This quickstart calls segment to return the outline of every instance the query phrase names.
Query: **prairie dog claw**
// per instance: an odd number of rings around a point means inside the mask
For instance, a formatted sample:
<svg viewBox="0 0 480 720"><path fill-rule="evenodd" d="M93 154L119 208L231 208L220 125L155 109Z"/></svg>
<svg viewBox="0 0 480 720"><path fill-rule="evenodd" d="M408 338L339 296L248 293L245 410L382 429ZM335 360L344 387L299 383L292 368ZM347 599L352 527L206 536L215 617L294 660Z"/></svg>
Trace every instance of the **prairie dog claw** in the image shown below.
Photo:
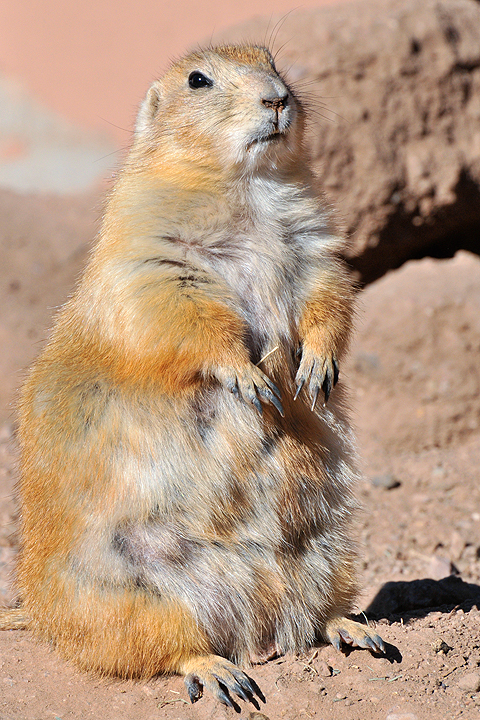
<svg viewBox="0 0 480 720"><path fill-rule="evenodd" d="M189 663L189 671L186 675L184 680L190 700L195 704L203 695L203 689L206 688L218 701L240 713L241 709L233 696L237 696L243 701L252 703L256 709L260 709L257 697L264 703L265 697L255 681L234 664L224 658L212 655L196 658Z"/></svg>
<svg viewBox="0 0 480 720"><path fill-rule="evenodd" d="M327 622L324 632L325 638L336 648L340 650L342 641L350 646L368 649L374 652L385 653L385 648L384 643L381 637L370 627L356 622L346 617L336 617Z"/></svg>
<svg viewBox="0 0 480 720"><path fill-rule="evenodd" d="M192 674L190 674L185 677L184 681L190 700L192 704L198 701L203 695L203 687L200 682L199 679Z"/></svg>
<svg viewBox="0 0 480 720"><path fill-rule="evenodd" d="M339 369L337 360L334 355L322 357L315 355L309 348L304 348L301 361L296 376L295 380L297 387L294 400L296 400L305 384L308 383L309 394L312 401L311 410L314 411L320 390L324 392L325 403L328 402L329 397L333 388L337 383L339 375Z"/></svg>
<svg viewBox="0 0 480 720"><path fill-rule="evenodd" d="M215 369L213 373L217 380L236 397L254 406L258 413L262 415L262 405L260 401L273 405L283 418L284 413L281 401L281 395L277 385L255 365L251 364L241 370L237 370L232 367L219 367Z"/></svg>

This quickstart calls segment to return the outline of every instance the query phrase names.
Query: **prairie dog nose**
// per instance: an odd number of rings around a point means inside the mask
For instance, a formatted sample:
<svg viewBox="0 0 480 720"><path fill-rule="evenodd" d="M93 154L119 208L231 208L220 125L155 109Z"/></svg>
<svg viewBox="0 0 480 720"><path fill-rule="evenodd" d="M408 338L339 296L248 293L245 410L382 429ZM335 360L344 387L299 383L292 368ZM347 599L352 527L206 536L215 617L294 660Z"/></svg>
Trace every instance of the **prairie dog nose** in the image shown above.
<svg viewBox="0 0 480 720"><path fill-rule="evenodd" d="M281 113L288 103L288 92L284 95L271 98L262 98L262 104L268 108L272 108L276 111Z"/></svg>

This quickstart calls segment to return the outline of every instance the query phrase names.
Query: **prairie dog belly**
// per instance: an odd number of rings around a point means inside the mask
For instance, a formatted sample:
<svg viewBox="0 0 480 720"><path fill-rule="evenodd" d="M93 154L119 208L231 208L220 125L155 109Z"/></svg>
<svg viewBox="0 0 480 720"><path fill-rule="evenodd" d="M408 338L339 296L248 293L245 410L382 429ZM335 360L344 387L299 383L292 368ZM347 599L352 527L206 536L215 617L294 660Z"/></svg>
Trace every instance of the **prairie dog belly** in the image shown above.
<svg viewBox="0 0 480 720"><path fill-rule="evenodd" d="M171 408L185 432L168 433L169 418L163 418L163 437L158 436L158 451L151 455L157 429L152 422L150 452L140 446L136 476L132 474L123 517L119 515L111 541L112 549L124 566L124 579L168 598L177 598L187 606L214 643L215 651L243 662L273 646L287 652L314 641L316 631L330 611L329 588L333 584L339 559L347 559L353 550L337 527L346 521L354 505L349 497L352 468L338 468L322 449L340 442L327 417L312 418L308 407L298 405L299 430L291 427L292 417L283 423L266 422L221 387L200 388L195 397ZM299 431L308 416L310 434L303 443ZM151 507L148 513L133 512L137 508ZM124 448L131 462L133 449ZM162 477L161 492L156 478ZM155 417L153 406L148 416ZM304 507L311 509L305 518ZM338 487L332 488L333 477Z"/></svg>
<svg viewBox="0 0 480 720"><path fill-rule="evenodd" d="M243 662L273 646L282 651L292 650L314 641L316 631L331 611L330 593L339 560L348 558L352 550L336 527L347 515L352 506L348 499L349 478L345 478L345 497L337 499L321 466L320 457L283 431L273 427L270 433L251 420L251 413L235 412L236 427L241 436L241 441L232 433L221 430L233 420L225 421L233 408L219 407L212 429L204 421L198 434L193 432L188 448L171 446L172 455L183 451L182 473L173 477L168 498L177 497L175 508L154 507L148 517L134 521L127 518L117 523L112 543L131 581L153 593L179 600L187 606L211 640L215 651ZM201 489L189 483L189 469L201 473L204 480ZM312 509L308 518L303 517L305 505ZM218 405L223 405L225 398L217 398Z"/></svg>

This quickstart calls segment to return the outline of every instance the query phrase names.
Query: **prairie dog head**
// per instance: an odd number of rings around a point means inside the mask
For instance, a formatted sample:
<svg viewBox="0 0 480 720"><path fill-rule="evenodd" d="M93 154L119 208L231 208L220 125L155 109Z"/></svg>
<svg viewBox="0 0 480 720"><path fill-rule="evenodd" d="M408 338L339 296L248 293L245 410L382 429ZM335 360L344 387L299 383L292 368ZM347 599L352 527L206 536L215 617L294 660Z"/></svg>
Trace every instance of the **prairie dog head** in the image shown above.
<svg viewBox="0 0 480 720"><path fill-rule="evenodd" d="M253 46L223 46L195 52L174 63L160 80L153 83L140 109L136 127L136 142L178 159L218 165L224 168L256 169L264 163L268 166L282 165L288 156L299 149L303 133L303 110L298 100L276 69L270 52L265 48Z"/></svg>

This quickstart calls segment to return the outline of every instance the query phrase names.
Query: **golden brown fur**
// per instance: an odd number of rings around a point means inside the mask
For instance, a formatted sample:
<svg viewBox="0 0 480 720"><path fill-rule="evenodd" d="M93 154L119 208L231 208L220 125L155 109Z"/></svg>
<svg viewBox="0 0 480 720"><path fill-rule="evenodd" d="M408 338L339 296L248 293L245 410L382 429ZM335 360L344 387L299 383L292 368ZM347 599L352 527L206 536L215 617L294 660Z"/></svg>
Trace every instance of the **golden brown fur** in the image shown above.
<svg viewBox="0 0 480 720"><path fill-rule="evenodd" d="M260 691L236 665L275 652L304 649L320 635L339 646L340 639L376 650L383 644L371 630L345 619L355 594L355 553L349 537L350 516L355 506L350 489L356 477L350 432L342 408L342 389L337 387L326 407L350 333L353 297L351 282L337 255L343 245L317 188L303 144L304 109L276 71L269 52L249 45L200 51L178 61L150 90L140 111L133 147L108 203L100 237L76 293L61 311L47 347L28 375L20 405L22 544L17 574L23 609L9 619L18 626L23 615L27 626L85 669L125 677L148 677L163 672L184 673L191 700L198 699L204 685L224 703L235 705L233 694L253 701Z"/></svg>

